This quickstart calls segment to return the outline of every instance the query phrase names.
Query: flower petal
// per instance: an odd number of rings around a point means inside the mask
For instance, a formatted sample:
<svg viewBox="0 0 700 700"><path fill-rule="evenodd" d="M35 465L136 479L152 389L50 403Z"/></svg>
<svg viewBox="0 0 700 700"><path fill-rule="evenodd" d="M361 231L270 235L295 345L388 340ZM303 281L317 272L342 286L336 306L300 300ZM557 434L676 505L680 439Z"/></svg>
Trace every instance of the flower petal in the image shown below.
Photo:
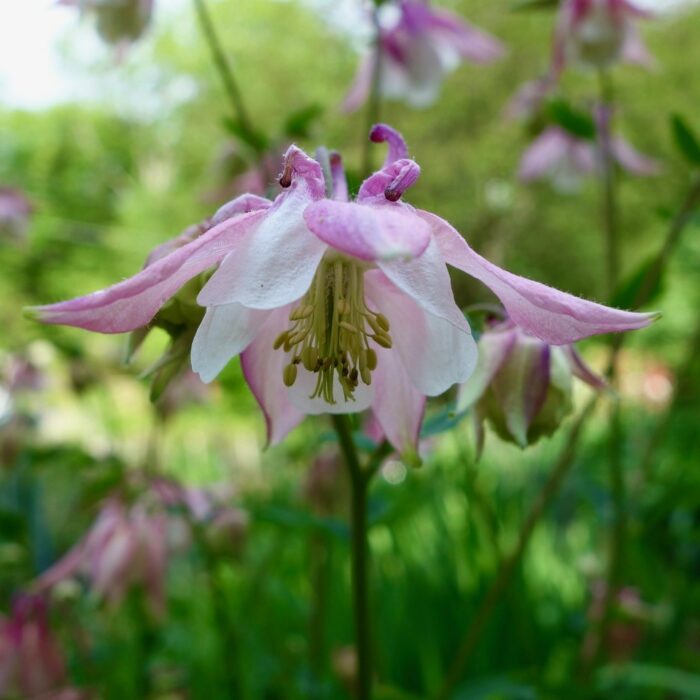
<svg viewBox="0 0 700 700"><path fill-rule="evenodd" d="M373 385L375 389L375 398L372 404L372 411L386 438L408 462L418 461L418 443L425 407L426 398L414 385L402 363L392 355L393 351L381 348L377 350L378 358L377 368L373 373Z"/></svg>
<svg viewBox="0 0 700 700"><path fill-rule="evenodd" d="M659 174L661 167L659 162L649 157L642 154L633 147L624 138L618 137L612 139L610 145L612 153L616 161L626 170L632 174L642 176L651 176Z"/></svg>
<svg viewBox="0 0 700 700"><path fill-rule="evenodd" d="M153 317L160 307L188 281L203 271L217 263L258 225L266 212L254 211L223 222L192 241L147 267L136 275L107 289L68 301L46 306L32 307L28 311L44 323L69 325L105 333L118 333L130 331L146 325Z"/></svg>
<svg viewBox="0 0 700 700"><path fill-rule="evenodd" d="M355 112L366 100L370 90L374 68L374 61L373 56L367 56L362 61L359 67L354 80L341 105L341 111L348 113Z"/></svg>
<svg viewBox="0 0 700 700"><path fill-rule="evenodd" d="M370 176L362 184L356 198L358 202L363 202L368 200L382 202L387 199L391 201L397 201L404 192L416 182L420 174L420 167L413 161L409 159L401 159L392 162Z"/></svg>
<svg viewBox="0 0 700 700"><path fill-rule="evenodd" d="M218 269L199 294L198 303L205 306L239 303L250 308L271 309L283 306L301 297L309 287L319 263L327 246L307 228L303 215L305 209L314 200L301 180L300 185L295 189L282 193L273 207L265 212L265 217L253 235L241 241L224 260Z"/></svg>
<svg viewBox="0 0 700 700"><path fill-rule="evenodd" d="M637 313L619 310L581 299L548 286L510 273L494 265L472 250L459 233L444 220L428 212L419 212L422 217L432 225L434 237L447 263L478 279L490 288L500 299L514 323L533 335L550 344L567 344L591 335L639 329L650 324L658 315L651 313Z"/></svg>
<svg viewBox="0 0 700 700"><path fill-rule="evenodd" d="M231 359L242 352L252 341L258 331L265 322L270 312L250 309L239 304L235 303L208 308L192 342L191 355L192 370L198 374L203 382L209 383L216 377Z"/></svg>
<svg viewBox="0 0 700 700"><path fill-rule="evenodd" d="M468 323L455 303L449 275L441 252L436 242L432 239L425 251L420 257L405 261L377 262L377 265L390 281L403 292L413 299L418 305L430 314L448 321L457 328L470 334Z"/></svg>
<svg viewBox="0 0 700 700"><path fill-rule="evenodd" d="M517 177L524 181L529 181L541 178L554 170L567 155L570 144L570 138L560 129L556 127L551 127L542 132L527 149L522 156Z"/></svg>
<svg viewBox="0 0 700 700"><path fill-rule="evenodd" d="M246 193L235 198L226 203L219 208L211 219L210 224L213 226L229 219L238 214L267 209L274 204L269 199L253 194Z"/></svg>
<svg viewBox="0 0 700 700"><path fill-rule="evenodd" d="M273 350L273 344L278 335L288 326L289 306L272 311L252 342L241 354L241 365L244 376L264 415L267 428L267 437L270 444L278 443L303 420L304 414L290 402L287 388L283 382L283 369L288 360L284 352Z"/></svg>
<svg viewBox="0 0 700 700"><path fill-rule="evenodd" d="M371 130L369 137L372 142L377 143L381 143L386 142L388 146L387 154L384 163L384 167L391 165L395 161L409 158L407 145L401 133L385 123L374 124Z"/></svg>
<svg viewBox="0 0 700 700"><path fill-rule="evenodd" d="M606 390L610 388L605 379L594 372L583 359L575 347L571 345L567 345L562 348L571 368L573 374L592 388L601 391Z"/></svg>
<svg viewBox="0 0 700 700"><path fill-rule="evenodd" d="M306 370L303 365L299 365L297 378L295 384L287 390L290 402L304 413L310 415L333 414L346 414L360 412L370 407L375 397L375 384L368 386L360 382L354 391L354 400L346 400L337 376L334 377L334 404L330 404L321 397L311 398L315 390L318 378L317 374Z"/></svg>
<svg viewBox="0 0 700 700"><path fill-rule="evenodd" d="M478 359L475 371L459 388L457 404L457 412L463 412L471 408L482 396L496 374L502 367L510 352L516 339L516 330L511 327L498 330L486 331L480 338L478 344Z"/></svg>
<svg viewBox="0 0 700 700"><path fill-rule="evenodd" d="M309 205L304 212L304 218L309 228L320 240L338 250L356 258L367 261L386 260L397 258L415 257L421 255L431 241L430 228L407 207L387 203L383 205L362 205L357 203L323 200Z"/></svg>
<svg viewBox="0 0 700 700"><path fill-rule="evenodd" d="M379 363L402 363L411 382L421 395L436 396L441 394L455 384L464 382L476 367L477 349L468 326L461 313L451 301L462 321L459 328L441 317L428 313L409 296L399 289L378 269L365 273L365 287L367 300L388 318L391 328L390 332L393 342L392 350L379 353ZM392 391L399 390L395 386Z"/></svg>
<svg viewBox="0 0 700 700"><path fill-rule="evenodd" d="M463 58L476 63L490 63L502 57L506 51L503 44L490 34L476 27L453 13L443 10L430 10L430 17L427 25L432 28L432 34L439 41L443 41L452 48Z"/></svg>

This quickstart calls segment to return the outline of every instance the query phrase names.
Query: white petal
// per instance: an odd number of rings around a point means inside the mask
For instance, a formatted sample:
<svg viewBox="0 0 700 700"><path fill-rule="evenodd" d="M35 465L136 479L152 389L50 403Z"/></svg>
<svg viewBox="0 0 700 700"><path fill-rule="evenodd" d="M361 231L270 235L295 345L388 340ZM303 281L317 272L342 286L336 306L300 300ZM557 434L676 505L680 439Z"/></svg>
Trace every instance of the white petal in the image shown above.
<svg viewBox="0 0 700 700"><path fill-rule="evenodd" d="M304 210L313 200L305 187L300 185L295 191L282 194L276 205L267 212L259 227L225 258L220 267L205 286L199 296L198 303L207 306L227 304L235 302L254 309L271 309L283 306L303 296L309 287L315 272L327 246L308 229L303 217Z"/></svg>
<svg viewBox="0 0 700 700"><path fill-rule="evenodd" d="M206 384L213 380L232 358L241 353L251 342L270 312L254 310L236 303L207 308L205 316L198 329L192 344L191 353L192 368Z"/></svg>

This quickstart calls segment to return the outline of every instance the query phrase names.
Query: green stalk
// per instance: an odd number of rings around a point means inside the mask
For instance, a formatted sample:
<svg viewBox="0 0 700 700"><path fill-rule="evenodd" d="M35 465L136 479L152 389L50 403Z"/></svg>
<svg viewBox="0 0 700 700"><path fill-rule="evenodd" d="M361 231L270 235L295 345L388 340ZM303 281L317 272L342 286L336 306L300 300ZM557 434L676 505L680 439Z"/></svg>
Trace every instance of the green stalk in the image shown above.
<svg viewBox="0 0 700 700"><path fill-rule="evenodd" d="M373 171L372 154L372 144L368 136L373 125L379 122L381 110L381 72L382 68L381 61L381 30L379 19L378 5L376 3L372 11L372 18L374 33L374 42L373 49L374 57L372 79L367 107L365 127L362 136L363 151L362 172L364 176L368 176Z"/></svg>
<svg viewBox="0 0 700 700"><path fill-rule="evenodd" d="M370 635L368 580L368 537L367 504L368 487L371 477L361 466L352 434L348 417L344 415L332 415L332 419L349 473L351 488L351 549L353 605L355 644L357 659L356 700L372 700L372 657Z"/></svg>

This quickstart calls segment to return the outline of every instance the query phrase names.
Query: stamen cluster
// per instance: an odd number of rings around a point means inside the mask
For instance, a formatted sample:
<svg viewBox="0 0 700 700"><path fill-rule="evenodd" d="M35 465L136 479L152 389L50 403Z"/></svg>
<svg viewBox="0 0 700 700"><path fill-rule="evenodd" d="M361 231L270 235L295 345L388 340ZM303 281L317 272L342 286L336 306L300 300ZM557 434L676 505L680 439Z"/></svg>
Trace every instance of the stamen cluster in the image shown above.
<svg viewBox="0 0 700 700"><path fill-rule="evenodd" d="M290 327L276 338L272 348L290 353L291 359L282 372L285 386L291 387L296 383L300 363L308 371L317 375L316 385L310 398L322 397L328 404L335 404L335 392L336 378L346 401L354 400L354 392L360 381L369 386L378 362L377 353L370 346L370 340L387 349L392 347L389 321L384 315L370 310L366 305L364 290L364 267L356 261L334 254L323 259L308 291L299 304L289 315Z"/></svg>

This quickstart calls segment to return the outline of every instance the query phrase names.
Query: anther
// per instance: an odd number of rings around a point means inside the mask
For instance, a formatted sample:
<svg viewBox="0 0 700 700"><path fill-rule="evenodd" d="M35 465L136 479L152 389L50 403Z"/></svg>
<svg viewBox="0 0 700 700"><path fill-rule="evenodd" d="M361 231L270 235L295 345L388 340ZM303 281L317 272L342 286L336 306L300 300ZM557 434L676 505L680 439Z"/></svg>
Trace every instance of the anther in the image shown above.
<svg viewBox="0 0 700 700"><path fill-rule="evenodd" d="M376 333L370 337L381 346L387 349L391 349L393 344L391 337L386 334L382 333Z"/></svg>
<svg viewBox="0 0 700 700"><path fill-rule="evenodd" d="M282 345L286 343L289 335L288 331L284 331L276 338L273 344L273 349L278 350Z"/></svg>
<svg viewBox="0 0 700 700"><path fill-rule="evenodd" d="M288 387L293 386L296 380L297 376L297 366L294 364L288 364L284 369L283 374L283 378L284 384Z"/></svg>
<svg viewBox="0 0 700 700"><path fill-rule="evenodd" d="M283 172L279 179L279 185L283 188L287 188L291 186L292 182L292 174L293 170L292 163L292 159L288 158L285 163Z"/></svg>
<svg viewBox="0 0 700 700"><path fill-rule="evenodd" d="M366 365L368 370L373 371L377 368L377 355L375 351L371 348L367 348L363 354L365 359Z"/></svg>
<svg viewBox="0 0 700 700"><path fill-rule="evenodd" d="M380 313L375 315L376 320L381 329L387 333L390 329L390 325L388 319L382 314Z"/></svg>

